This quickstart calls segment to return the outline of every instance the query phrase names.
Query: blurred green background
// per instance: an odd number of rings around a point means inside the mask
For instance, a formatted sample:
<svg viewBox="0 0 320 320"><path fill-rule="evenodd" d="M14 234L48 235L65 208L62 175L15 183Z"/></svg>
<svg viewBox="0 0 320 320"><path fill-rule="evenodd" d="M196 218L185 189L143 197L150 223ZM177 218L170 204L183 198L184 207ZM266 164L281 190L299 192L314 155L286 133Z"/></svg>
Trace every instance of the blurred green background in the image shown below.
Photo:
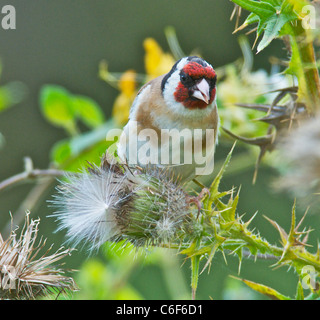
<svg viewBox="0 0 320 320"><path fill-rule="evenodd" d="M112 105L118 92L98 78L98 65L103 58L108 62L110 70L120 72L133 68L139 73L144 73L144 58L143 40L148 37L154 37L165 51L169 49L164 33L165 26L174 26L181 46L186 54L196 48L215 68L237 60L242 55L237 39L239 35L231 35L235 24L229 20L234 5L226 0L160 0L103 0L47 0L12 1L7 2L16 8L16 30L0 30L0 55L3 67L1 84L13 81L20 81L26 85L27 95L21 103L0 115L0 131L5 139L5 145L0 151L0 181L23 170L23 157L30 156L36 168L48 168L50 149L55 142L65 137L65 132L48 124L40 113L39 104L39 89L45 84L57 84L76 94L86 95L98 102L106 116L110 116ZM275 193L270 185L277 172L261 167L256 185L252 185L253 168L242 173L226 176L222 182L222 188L227 190L233 186L241 187L239 210L248 218L258 210L254 225L270 242L278 241L278 234L262 216L267 215L288 230L293 200L282 194ZM143 260L137 264L126 280L142 299L171 299L177 297L167 285L172 281L166 269L170 268L171 259L179 272L181 264L182 283L188 291L190 275L189 262L177 261L173 253L166 251L167 259L161 258L161 263L149 263ZM222 255L218 254L209 272L201 275L198 290L198 299L248 298L261 297L242 287L227 275L238 275L238 262L236 258L227 256L227 266ZM297 284L295 274L284 269L272 270L270 261L243 260L240 277L269 285L283 293L293 295ZM9 211L13 215L33 185L29 183L0 192L0 231L9 220ZM41 217L40 233L59 246L63 241L63 233L53 234L56 224L45 215L52 213L46 202L54 191L52 187L32 214ZM269 56L284 56L283 43L275 40L268 48L254 58L254 69L270 69ZM84 250L74 253L66 262L68 268L80 269L83 262L90 269L90 262ZM308 215L305 225L319 226L319 215ZM111 258L101 251L95 258L103 266ZM217 159L223 159L229 150L225 147L217 147ZM320 230L315 230L311 235L311 243L315 244ZM108 277L96 276L102 287ZM109 294L102 292L99 298L110 298ZM298 217L302 214L305 208L299 208ZM249 36L250 42L254 39Z"/></svg>

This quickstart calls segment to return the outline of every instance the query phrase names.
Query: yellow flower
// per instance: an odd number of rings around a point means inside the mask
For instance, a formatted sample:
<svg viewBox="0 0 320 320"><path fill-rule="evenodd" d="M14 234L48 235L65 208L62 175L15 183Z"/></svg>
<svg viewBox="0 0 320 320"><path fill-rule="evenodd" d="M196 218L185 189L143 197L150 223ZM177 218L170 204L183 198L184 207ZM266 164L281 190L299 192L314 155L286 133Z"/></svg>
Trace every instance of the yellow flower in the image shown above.
<svg viewBox="0 0 320 320"><path fill-rule="evenodd" d="M130 109L135 97L136 93L137 76L136 72L132 70L129 70L122 74L116 86L120 91L120 93L114 102L112 115L118 125L123 125L128 121ZM147 82L152 79L169 72L175 62L175 61L172 55L168 53L164 53L162 49L153 38L146 38L143 44L145 51L145 63L146 77L143 82ZM106 65L102 65L100 69L100 76L109 83L116 83L117 76L108 72Z"/></svg>
<svg viewBox="0 0 320 320"><path fill-rule="evenodd" d="M143 44L145 51L145 67L148 78L147 79L148 81L159 76L169 72L175 62L175 61L172 55L167 53L164 53L162 49L156 41L152 38L146 38Z"/></svg>
<svg viewBox="0 0 320 320"><path fill-rule="evenodd" d="M122 125L128 121L130 109L136 94L136 73L132 70L127 70L121 77L118 85L120 93L116 99L113 106L113 110L112 114L117 124Z"/></svg>
<svg viewBox="0 0 320 320"><path fill-rule="evenodd" d="M133 70L127 70L121 77L119 83L119 88L122 93L129 97L135 94L136 86L136 72Z"/></svg>

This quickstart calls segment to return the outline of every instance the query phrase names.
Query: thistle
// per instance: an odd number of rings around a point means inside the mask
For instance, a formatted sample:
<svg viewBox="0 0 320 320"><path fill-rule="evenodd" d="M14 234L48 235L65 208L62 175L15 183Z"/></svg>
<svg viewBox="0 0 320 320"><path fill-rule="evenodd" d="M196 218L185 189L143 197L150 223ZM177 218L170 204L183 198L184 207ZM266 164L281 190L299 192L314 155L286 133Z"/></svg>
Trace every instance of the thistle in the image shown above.
<svg viewBox="0 0 320 320"><path fill-rule="evenodd" d="M126 198L118 213L118 222L121 226L122 232L120 238L128 240L138 246L151 244L159 246L164 245L169 245L173 242L177 243L181 237L188 232L186 228L191 227L190 222L192 217L191 212L189 197L182 187L178 179L174 177L167 170L156 167L148 167L137 171L137 177L139 177L134 188L128 193Z"/></svg>
<svg viewBox="0 0 320 320"><path fill-rule="evenodd" d="M0 299L9 299L13 300L34 299L38 297L45 296L53 292L59 292L76 291L76 286L72 278L65 276L63 270L52 266L52 264L60 260L71 253L71 249L65 249L61 248L53 254L49 255L48 254L52 246L39 258L37 258L38 253L45 245L45 241L40 241L36 246L36 240L38 233L38 227L40 220L29 220L29 214L27 213L25 219L25 224L18 239L15 231L13 229L8 239L4 241L0 233Z"/></svg>
<svg viewBox="0 0 320 320"><path fill-rule="evenodd" d="M81 242L89 245L89 250L97 249L106 241L117 242L123 240L131 242L136 246L149 245L162 245L167 244L180 238L181 233L186 232L186 226L191 216L189 196L185 193L178 179L173 177L169 172L164 169L153 167L144 168L136 167L132 168L118 163L107 154L102 159L100 166L91 165L86 172L79 174L67 174L67 181L61 183L58 187L58 193L52 203L58 209L54 214L60 224L58 230L67 229L68 240L74 242L76 246Z"/></svg>

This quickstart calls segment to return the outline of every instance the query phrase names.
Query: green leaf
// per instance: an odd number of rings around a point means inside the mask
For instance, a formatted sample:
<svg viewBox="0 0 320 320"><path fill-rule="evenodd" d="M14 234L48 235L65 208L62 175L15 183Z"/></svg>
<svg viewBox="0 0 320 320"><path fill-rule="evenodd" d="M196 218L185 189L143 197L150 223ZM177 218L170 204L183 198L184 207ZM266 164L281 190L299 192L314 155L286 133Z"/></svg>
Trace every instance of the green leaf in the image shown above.
<svg viewBox="0 0 320 320"><path fill-rule="evenodd" d="M288 0L280 1L274 0L270 0L265 2L261 1L260 2L249 0L231 0L235 3L239 5L243 8L251 12L251 13L243 25L247 25L254 22L258 22L257 37L264 32L263 37L259 44L257 49L257 53L258 53L268 46L271 42L271 41L279 36L282 29L288 22L297 19L297 15L293 12L293 5L288 2Z"/></svg>
<svg viewBox="0 0 320 320"><path fill-rule="evenodd" d="M222 167L209 188L210 196L205 199L204 204L204 209L206 210L210 210L213 202L214 200L218 200L219 198L219 192L218 190L223 174L225 171L231 159L232 153L236 144L235 142L232 148L227 156L225 161Z"/></svg>
<svg viewBox="0 0 320 320"><path fill-rule="evenodd" d="M105 120L104 115L99 105L92 99L88 97L79 95L74 95L68 92L65 88L55 85L47 85L42 88L40 95L41 110L47 120L54 125L65 128L71 136L78 135L78 132L76 124L78 120L82 121L85 125L91 129L96 128L103 124Z"/></svg>
<svg viewBox="0 0 320 320"><path fill-rule="evenodd" d="M200 255L196 255L191 257L191 279L192 297L194 301L196 293L196 292L198 284L199 274L200 259Z"/></svg>
<svg viewBox="0 0 320 320"><path fill-rule="evenodd" d="M280 15L270 17L268 20L264 30L264 34L262 39L259 43L257 50L257 53L261 51L269 45L273 39L277 38L280 32L283 27L288 21L292 20L292 17L285 15Z"/></svg>
<svg viewBox="0 0 320 320"><path fill-rule="evenodd" d="M106 139L107 133L111 130L117 128L113 121L110 120L104 124L96 129L86 133L64 140L57 142L53 147L51 151L51 159L57 166L66 170L77 170L82 167L86 161L97 162L105 151L110 146L110 142L107 142Z"/></svg>
<svg viewBox="0 0 320 320"><path fill-rule="evenodd" d="M275 7L281 7L281 5L283 1L284 0L266 0L264 1L270 4Z"/></svg>
<svg viewBox="0 0 320 320"><path fill-rule="evenodd" d="M239 192L233 200L233 197L230 198L228 204L227 209L221 212L221 217L223 217L224 221L227 222L231 222L235 220L236 211L239 199Z"/></svg>
<svg viewBox="0 0 320 320"><path fill-rule="evenodd" d="M258 23L259 21L259 16L254 13L250 13L248 17L246 19L244 23L244 24L249 25L249 24Z"/></svg>
<svg viewBox="0 0 320 320"><path fill-rule="evenodd" d="M1 112L7 109L20 102L24 99L27 90L26 89L25 85L20 82L11 82L1 87L0 88L0 112Z"/></svg>
<svg viewBox="0 0 320 320"><path fill-rule="evenodd" d="M46 119L51 123L56 126L65 128L70 134L75 134L76 130L76 125L75 118L76 114L73 106L73 102L68 91L62 87L54 85L46 85L41 89L40 96L40 102L41 110Z"/></svg>
<svg viewBox="0 0 320 320"><path fill-rule="evenodd" d="M52 147L51 152L51 160L57 165L63 164L72 154L72 152L70 144L70 139L68 139L66 140L59 141Z"/></svg>
<svg viewBox="0 0 320 320"><path fill-rule="evenodd" d="M210 264L211 266L211 263L214 257L217 250L221 244L221 242L216 239L216 241L212 247L206 263L201 272L199 273L201 274L207 269Z"/></svg>
<svg viewBox="0 0 320 320"><path fill-rule="evenodd" d="M304 300L304 294L302 285L300 281L299 281L297 286L296 295L295 299L298 300Z"/></svg>
<svg viewBox="0 0 320 320"><path fill-rule="evenodd" d="M232 0L232 2L253 13L254 13L260 17L260 19L269 17L275 13L276 9L270 4L266 2L261 1L259 2L251 0Z"/></svg>
<svg viewBox="0 0 320 320"><path fill-rule="evenodd" d="M88 97L77 95L72 99L73 107L76 113L78 118L86 125L90 128L95 128L102 124L105 120L104 115L100 107L95 101Z"/></svg>
<svg viewBox="0 0 320 320"><path fill-rule="evenodd" d="M232 277L241 281L254 290L264 295L265 295L274 300L291 300L290 297L285 296L280 293L274 289L269 287L262 284L256 283L252 281L247 280L238 278L236 277Z"/></svg>
<svg viewBox="0 0 320 320"><path fill-rule="evenodd" d="M282 29L287 22L294 20L298 17L296 15L293 11L293 5L292 5L286 1L284 1L279 12L268 19L265 27L263 39L260 42L258 46L258 52L259 52L269 45L272 40L278 37Z"/></svg>
<svg viewBox="0 0 320 320"><path fill-rule="evenodd" d="M256 17L252 16L255 20L258 18L257 36L258 38L266 26L267 23L270 18L274 16L277 12L275 7L270 4L266 2L260 2L249 0L231 0L235 3L239 5L243 8L247 10L256 15Z"/></svg>
<svg viewBox="0 0 320 320"><path fill-rule="evenodd" d="M72 149L72 145L69 140L64 143L57 148L53 148L52 157L61 161L61 165L57 165L64 170L68 171L72 171L81 172L86 166L88 162L93 163L98 165L100 164L101 156L105 153L106 149L106 141L102 140L84 149L79 153L75 154L74 150Z"/></svg>

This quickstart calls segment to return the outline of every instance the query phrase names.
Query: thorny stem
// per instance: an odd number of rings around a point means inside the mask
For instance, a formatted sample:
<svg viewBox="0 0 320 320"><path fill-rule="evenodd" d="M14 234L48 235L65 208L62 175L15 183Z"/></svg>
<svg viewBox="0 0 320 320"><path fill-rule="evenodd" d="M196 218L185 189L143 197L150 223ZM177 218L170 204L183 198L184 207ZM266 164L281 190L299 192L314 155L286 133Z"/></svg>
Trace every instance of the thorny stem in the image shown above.
<svg viewBox="0 0 320 320"><path fill-rule="evenodd" d="M263 253L271 254L276 257L280 257L285 260L296 266L299 265L310 265L314 267L317 272L320 272L320 262L318 258L314 255L306 251L303 246L295 246L290 248L286 251L286 247L279 247L271 244L267 241L263 239L259 236L251 232L244 227L242 223L237 223L237 221L235 226L229 230L229 239L244 240L248 246L248 247L252 247ZM280 260L277 261L280 262Z"/></svg>
<svg viewBox="0 0 320 320"><path fill-rule="evenodd" d="M205 254L209 254L213 247L218 243L218 247L224 251L234 252L232 248L237 243L242 249L246 249L242 257L252 257L273 259L276 260L275 265L284 265L293 266L298 270L307 265L309 266L313 266L316 271L320 273L320 262L318 254L312 254L306 250L303 245L293 245L280 247L272 244L255 233L249 230L246 223L237 219L232 222L231 228L226 228L223 224L218 228L220 230L217 235L208 240L198 242L198 246L191 248L190 243L175 247L184 253L185 253L191 258L192 272L192 285L193 299L197 285L200 257ZM207 233L215 234L217 228L215 228L213 224L207 224L206 229ZM250 255L252 249L255 252ZM220 240L216 238L224 239L226 240ZM169 247L174 248L172 244Z"/></svg>
<svg viewBox="0 0 320 320"><path fill-rule="evenodd" d="M199 275L199 271L200 255L196 255L191 257L191 268L192 272L191 279L192 299L193 300L197 299L196 298L196 293L198 282Z"/></svg>
<svg viewBox="0 0 320 320"><path fill-rule="evenodd" d="M261 252L270 254L276 257L278 257L282 255L283 251L283 249L274 245L272 245L267 241L263 239L257 235L249 231L242 227L242 226L239 222L239 224L236 228L232 228L230 231L231 239L239 239L244 240L247 244L249 246L253 247L259 251Z"/></svg>
<svg viewBox="0 0 320 320"><path fill-rule="evenodd" d="M292 35L290 35L290 43L292 48L292 52L296 52L296 59L299 61L293 61L296 75L298 79L299 87L299 92L303 97L301 102L305 103L307 109L310 114L313 114L320 110L320 80L315 57L315 53L312 40L310 40L311 35L308 35L306 30L302 26L300 21L295 25L291 26Z"/></svg>

